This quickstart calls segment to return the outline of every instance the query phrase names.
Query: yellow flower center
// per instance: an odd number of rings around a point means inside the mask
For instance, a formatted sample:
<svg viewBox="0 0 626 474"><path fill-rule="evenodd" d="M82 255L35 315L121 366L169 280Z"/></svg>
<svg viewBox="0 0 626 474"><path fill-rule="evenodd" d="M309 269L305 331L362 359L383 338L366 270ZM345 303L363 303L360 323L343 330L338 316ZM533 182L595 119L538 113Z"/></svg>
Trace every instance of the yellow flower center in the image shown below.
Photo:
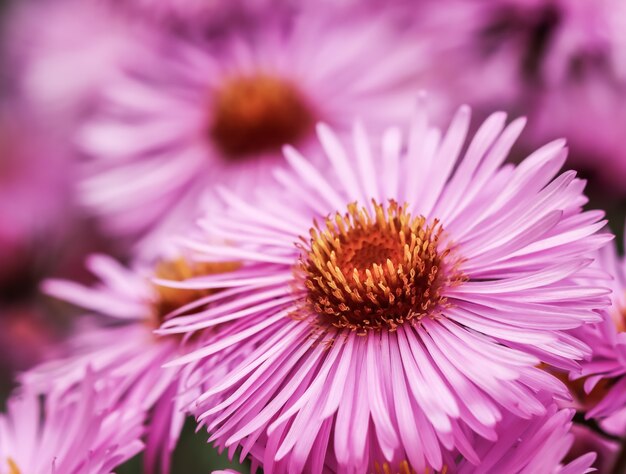
<svg viewBox="0 0 626 474"><path fill-rule="evenodd" d="M159 263L155 270L155 276L160 279L175 281L182 281L190 278L234 271L241 265L235 262L191 262L184 258L179 258L175 260L166 260ZM164 319L169 313L201 298L216 293L220 289L198 290L182 289L156 285L155 288L158 294L158 298L154 308L154 324L158 327L163 323Z"/></svg>
<svg viewBox="0 0 626 474"><path fill-rule="evenodd" d="M355 331L362 335L371 330L387 329L392 331L407 321L416 321L427 315L433 317L446 302L441 290L463 278L451 260L451 249L442 244L443 229L437 220L428 223L424 217L413 217L395 202L391 200L387 207L373 201L374 215L353 203L348 206L348 212L343 215L338 213L326 219L325 228L320 228L316 222L310 233L310 241L303 249L300 265L308 291L307 306L317 314L319 322Z"/></svg>

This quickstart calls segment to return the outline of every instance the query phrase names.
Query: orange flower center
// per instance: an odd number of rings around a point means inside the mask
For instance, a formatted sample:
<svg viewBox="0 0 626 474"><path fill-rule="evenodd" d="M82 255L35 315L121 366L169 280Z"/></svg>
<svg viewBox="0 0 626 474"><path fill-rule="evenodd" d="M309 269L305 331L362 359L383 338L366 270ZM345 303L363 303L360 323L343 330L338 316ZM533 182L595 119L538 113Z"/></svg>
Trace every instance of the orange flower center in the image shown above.
<svg viewBox="0 0 626 474"><path fill-rule="evenodd" d="M407 321L416 321L427 315L435 316L447 300L441 295L444 288L461 280L462 276L451 262L450 249L441 245L443 230L437 219L430 223L422 216L414 218L395 202L391 200L387 207L373 202L375 213L373 217L366 208L360 208L354 203L348 206L348 212L343 215L338 213L326 219L325 228L321 229L316 222L310 233L310 242L304 247L300 265L308 291L307 306L317 314L318 320L338 328L347 328L362 335L371 330L387 329L392 331Z"/></svg>
<svg viewBox="0 0 626 474"><path fill-rule="evenodd" d="M288 81L264 75L234 78L225 84L223 88L217 92L214 108L213 121L210 125L210 136L225 156L234 160L254 154L277 151L285 144L295 144L311 131L315 120L311 109L295 86Z"/></svg>

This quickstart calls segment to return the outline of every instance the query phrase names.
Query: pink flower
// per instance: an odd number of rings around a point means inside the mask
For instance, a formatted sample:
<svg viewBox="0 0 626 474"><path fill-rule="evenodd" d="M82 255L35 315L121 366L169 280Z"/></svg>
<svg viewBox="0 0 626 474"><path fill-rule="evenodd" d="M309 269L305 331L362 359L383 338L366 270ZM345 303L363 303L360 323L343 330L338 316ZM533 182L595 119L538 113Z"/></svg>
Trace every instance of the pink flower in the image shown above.
<svg viewBox="0 0 626 474"><path fill-rule="evenodd" d="M92 288L68 281L50 280L43 285L46 292L89 310L93 318L84 318L80 329L70 343L69 353L66 357L47 362L23 375L21 380L29 389L47 393L56 393L80 386L88 370L92 370L98 387L102 384L113 385L116 389L111 398L115 406L133 406L145 411L153 410L148 422L145 460L145 472L169 472L170 459L185 418L184 408L198 393L193 391L188 392L181 382L181 375L185 372L179 368L162 369L163 364L185 353L180 337L158 337L153 331L173 308L184 304L187 298L195 299L208 292L187 292L156 287L150 280L155 275L168 278L183 278L194 274L197 268L207 271L207 266L187 264L184 259L164 260L155 269L142 267L132 270L125 268L109 257L97 255L89 258L88 267L101 281ZM194 341L203 340L199 334Z"/></svg>
<svg viewBox="0 0 626 474"><path fill-rule="evenodd" d="M596 458L596 453L588 453L576 458L565 466L562 462L572 448L575 438L571 431L574 409L559 409L554 405L548 407L545 414L523 422L514 417L507 417L499 425L499 439L496 443L483 440L478 440L476 450L484 461L478 468L463 460L455 472L473 474L495 472L504 472L514 474L580 474L596 471L590 468Z"/></svg>
<svg viewBox="0 0 626 474"><path fill-rule="evenodd" d="M626 319L626 261L617 255L616 248L609 246L598 252L597 267L611 275L611 280L596 278L595 285L607 285L612 289L611 307L602 312L603 320L597 324L585 326L577 331L577 335L587 342L593 349L592 359L582 363L582 371L578 374L572 374L573 377L584 377L584 389L589 395L589 402L586 407L588 417L604 419L614 417L618 423L612 423L610 419L603 421L609 423L610 431L617 431L620 436L626 428L623 412L626 407L626 341Z"/></svg>
<svg viewBox="0 0 626 474"><path fill-rule="evenodd" d="M502 165L525 122L518 119L505 126L505 114L497 113L488 118L465 148L470 119L469 108L461 107L445 134L429 125L421 112L407 130L391 127L373 144L361 125L355 126L351 147L324 125L317 128L327 161L315 164L290 146L284 149L290 169L276 172L277 183L247 200L222 189L226 211L208 216L203 225L211 239L222 238L227 245L203 238L187 243L199 261L240 260L241 267L229 273L194 278L181 282L158 280L161 284L183 289L229 288L241 296L234 300L216 299L210 308L174 318L163 323L162 334L186 333L216 327L220 334L169 365L193 368L193 374L206 374L208 387L196 402L195 412L218 446L257 452L265 472L322 472L324 466L335 472L370 472L377 464L394 470L406 465L419 472L453 465L458 454L475 466L482 461L471 439L476 435L491 441L498 440L498 425L508 414L523 419L546 415L547 409L537 394L544 391L557 398L568 398L566 386L537 366L541 362L569 369L591 351L565 331L599 319L593 310L608 304L607 289L580 283L590 263L589 252L605 244L611 236L594 233L603 226L601 211L582 212L584 183L571 172L557 175L567 156L563 141L555 141L536 151L518 166ZM211 378L210 368L226 364L232 368L226 376Z"/></svg>
<svg viewBox="0 0 626 474"><path fill-rule="evenodd" d="M409 116L415 91L429 78L428 66L436 56L410 31L397 32L386 14L335 16L320 11L296 16L288 21L281 17L268 19L260 26L237 31L215 42L197 43L169 36L148 45L151 59L136 61L124 80L112 81L106 89L106 97L94 118L86 124L79 138L83 149L93 157L81 186L83 202L101 215L111 231L125 236L141 234L155 227L180 230L181 222L190 222L197 210L198 195L216 183L225 183L242 193L257 185L276 163L283 163L279 148L287 142L307 149L314 141L314 124L318 119L328 122L341 131L347 130L354 116L360 116L374 125Z"/></svg>
<svg viewBox="0 0 626 474"><path fill-rule="evenodd" d="M8 403L8 412L0 415L0 474L108 474L116 467L140 452L143 446L139 439L142 433L142 414L123 407L107 407L106 396L94 388L94 375L88 372L82 390L47 396L44 408L36 394L26 393L13 396Z"/></svg>

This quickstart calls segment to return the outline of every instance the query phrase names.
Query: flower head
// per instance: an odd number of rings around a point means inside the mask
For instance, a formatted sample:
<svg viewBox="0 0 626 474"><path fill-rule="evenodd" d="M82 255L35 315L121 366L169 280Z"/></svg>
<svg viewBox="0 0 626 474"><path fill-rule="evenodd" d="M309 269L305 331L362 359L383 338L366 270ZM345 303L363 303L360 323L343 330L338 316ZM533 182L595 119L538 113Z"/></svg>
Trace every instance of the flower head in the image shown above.
<svg viewBox="0 0 626 474"><path fill-rule="evenodd" d="M109 257L94 255L88 259L88 268L101 280L96 286L89 288L77 283L60 280L48 280L44 286L45 292L87 309L92 313L92 320L86 317L81 321L80 329L70 342L68 355L45 363L22 375L22 383L31 390L54 394L81 387L88 369L93 371L96 386L112 385L116 388L110 399L112 405L134 407L144 413L154 409L148 418L147 443L145 460L146 472L168 472L171 454L176 444L186 414L183 409L193 394L188 394L181 381L182 371L178 368L163 369L161 365L186 352L185 346L179 337L161 337L153 333L173 309L184 306L186 302L210 295L213 291L186 291L159 287L151 283L151 278L184 279L217 271L227 272L234 264L191 264L181 257L163 260L153 268L139 267L128 270ZM202 340L203 335L198 335L193 342Z"/></svg>
<svg viewBox="0 0 626 474"><path fill-rule="evenodd" d="M46 397L45 406L42 405L38 395L28 392L15 395L8 401L8 412L0 415L0 474L108 474L115 468L142 450L143 445L141 441L143 414L126 407L110 407L105 390L97 391L94 386L93 374L88 371L83 385L80 391L59 393Z"/></svg>
<svg viewBox="0 0 626 474"><path fill-rule="evenodd" d="M318 12L268 20L253 28L234 32L214 42L196 43L167 35L152 45L148 56L120 79L109 84L99 110L79 134L82 147L93 158L81 187L84 202L104 217L111 230L127 236L153 229L158 220L160 228L189 221L195 214L199 194L215 183L225 183L244 193L282 159L279 149L287 143L306 148L315 144L313 123L322 119L343 131L348 129L353 116L360 116L371 122L406 117L410 112L406 99L425 85L429 56L425 43L408 31L397 32L385 14L334 16Z"/></svg>
<svg viewBox="0 0 626 474"><path fill-rule="evenodd" d="M596 454L592 452L585 453L565 464L563 460L568 457L575 441L575 435L571 432L574 409L558 409L555 404L548 407L544 415L522 421L511 416L500 423L500 436L497 442L486 442L480 439L477 443L477 449L483 460L478 470L468 462L462 460L457 473L490 472L494 469L503 472L521 474L541 473L546 474L580 474L594 471L591 467L596 458Z"/></svg>
<svg viewBox="0 0 626 474"><path fill-rule="evenodd" d="M195 412L219 446L238 447L260 459L266 472L322 472L324 466L337 472L370 472L378 465L385 469L441 470L454 465L457 454L476 466L482 460L471 439L477 435L491 441L498 439L498 425L506 416L528 419L548 413L541 392L557 398L568 396L565 386L537 366L542 362L570 368L590 350L566 331L598 318L593 310L608 303L607 289L580 283L590 262L588 253L606 243L610 236L594 234L602 225L600 212L582 212L584 184L571 171L557 176L566 156L562 140L546 145L516 167L502 164L525 122L518 119L505 127L505 114L495 113L482 125L461 156L469 124L469 108L461 108L444 136L419 113L404 141L400 128L390 128L374 146L361 126L354 127L354 148L349 148L325 125L317 129L328 161L317 166L290 146L284 152L291 169L276 171L277 183L251 201L223 191L226 210L202 223L212 239L223 238L225 245L190 239L188 245L200 261L217 261L227 256L241 262L241 267L229 273L160 284L189 289L230 288L239 298L215 300L210 308L195 312L188 304L185 315L164 322L162 334L186 333L214 326L219 334L171 364L187 364L209 386L197 400ZM210 371L216 364L233 364L225 377L211 378Z"/></svg>
<svg viewBox="0 0 626 474"><path fill-rule="evenodd" d="M603 318L601 322L578 329L576 334L594 349L591 359L582 363L582 371L571 376L584 379L584 390L582 398L583 409L587 411L587 417L603 419L611 425L615 425L609 418L613 417L618 426L609 427L610 432L616 429L621 436L625 426L623 414L626 407L626 338L626 261L618 255L615 247L609 246L598 252L597 265L598 269L608 273L612 278L608 279L599 273L593 281L597 284L603 284L611 287L611 306L601 313Z"/></svg>

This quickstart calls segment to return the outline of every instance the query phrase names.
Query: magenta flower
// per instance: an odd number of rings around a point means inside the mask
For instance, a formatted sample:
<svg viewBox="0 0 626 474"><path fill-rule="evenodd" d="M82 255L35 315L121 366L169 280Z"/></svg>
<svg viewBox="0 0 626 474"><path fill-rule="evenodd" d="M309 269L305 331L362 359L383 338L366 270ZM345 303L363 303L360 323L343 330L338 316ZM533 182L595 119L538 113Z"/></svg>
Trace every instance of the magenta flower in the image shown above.
<svg viewBox="0 0 626 474"><path fill-rule="evenodd" d="M502 165L525 122L519 119L506 126L504 113L492 114L464 149L470 118L469 108L462 107L443 136L420 112L404 141L400 128L388 128L380 143L372 144L362 126L356 125L350 149L325 125L317 129L328 161L315 165L290 146L284 151L291 169L276 171L278 183L249 200L222 191L227 211L209 216L203 226L213 238L188 241L200 261L240 260L242 266L230 273L159 283L182 289L231 288L240 298L214 302L212 307L165 321L162 334L188 333L216 326L219 335L171 364L174 368L186 364L210 387L197 399L195 413L219 446L260 457L265 472L322 472L324 466L336 472L369 472L378 466L383 469L442 470L460 455L475 466L482 461L472 441L475 435L495 442L499 424L508 414L523 419L547 415L546 407L537 394L544 391L557 398L568 398L566 386L537 366L540 362L571 369L590 349L565 331L599 319L593 310L608 304L607 289L580 283L590 262L589 252L605 244L611 237L594 233L603 226L601 211L582 212L584 184L571 172L557 175L566 157L563 141L555 141L536 151L518 166ZM211 368L227 364L232 368L226 376L210 377ZM229 244L212 244L219 237Z"/></svg>
<svg viewBox="0 0 626 474"><path fill-rule="evenodd" d="M186 298L195 299L208 292L185 292L155 287L149 280L156 275L167 278L188 278L200 267L205 273L209 267L200 265L189 266L183 259L161 262L156 269L126 269L112 259L104 256L91 256L88 261L88 267L101 281L92 288L68 281L48 280L44 286L45 292L87 309L94 315L94 320L85 319L76 336L70 342L71 348L67 357L48 362L24 374L21 381L30 389L46 393L63 392L82 384L88 369L93 370L96 384L113 384L116 388L112 403L137 407L144 411L154 409L148 421L145 461L145 473L169 472L170 459L185 418L183 408L198 394L186 390L181 381L181 370L177 368L162 369L162 365L185 352L178 337L159 337L152 332L159 326L161 319L174 308L184 304ZM200 334L195 340L203 340Z"/></svg>
<svg viewBox="0 0 626 474"><path fill-rule="evenodd" d="M462 460L456 472L469 474L495 472L503 472L515 474L580 474L596 471L591 467L596 458L596 453L586 453L566 464L562 460L567 457L575 442L575 437L571 430L574 410L568 409L559 410L555 405L548 407L545 414L524 422L514 417L507 417L499 425L499 439L494 443L483 440L477 441L476 450L484 461L478 468Z"/></svg>
<svg viewBox="0 0 626 474"><path fill-rule="evenodd" d="M602 312L603 320L597 324L584 326L575 333L594 349L591 360L583 362L581 372L573 377L584 377L584 387L589 396L587 416L593 418L607 419L610 431L617 431L620 436L626 428L623 413L626 409L626 320L626 261L617 255L616 248L609 246L598 252L597 267L610 275L611 279L596 277L597 284L608 285L612 289L611 307Z"/></svg>
<svg viewBox="0 0 626 474"><path fill-rule="evenodd" d="M142 434L142 413L122 407L109 408L105 395L95 390L93 374L88 371L82 390L47 396L44 409L37 395L29 393L15 395L8 401L8 412L0 415L0 474L110 474L113 469L141 451L143 443L139 440Z"/></svg>
<svg viewBox="0 0 626 474"><path fill-rule="evenodd" d="M429 59L425 45L408 32L398 33L383 14L373 16L355 15L334 17L319 13L295 16L290 22L268 18L261 26L241 31L211 43L198 44L167 36L151 44L144 61L134 61L135 72L109 85L99 112L84 128L79 140L84 150L93 157L82 185L82 201L104 217L111 231L127 236L144 232L156 226L180 229L181 222L188 222L195 214L199 194L216 182L225 183L242 193L252 187L277 163L282 162L279 149L285 142L304 147L314 143L314 122L322 119L344 132L355 115L376 122L409 116L412 94L425 80Z"/></svg>

